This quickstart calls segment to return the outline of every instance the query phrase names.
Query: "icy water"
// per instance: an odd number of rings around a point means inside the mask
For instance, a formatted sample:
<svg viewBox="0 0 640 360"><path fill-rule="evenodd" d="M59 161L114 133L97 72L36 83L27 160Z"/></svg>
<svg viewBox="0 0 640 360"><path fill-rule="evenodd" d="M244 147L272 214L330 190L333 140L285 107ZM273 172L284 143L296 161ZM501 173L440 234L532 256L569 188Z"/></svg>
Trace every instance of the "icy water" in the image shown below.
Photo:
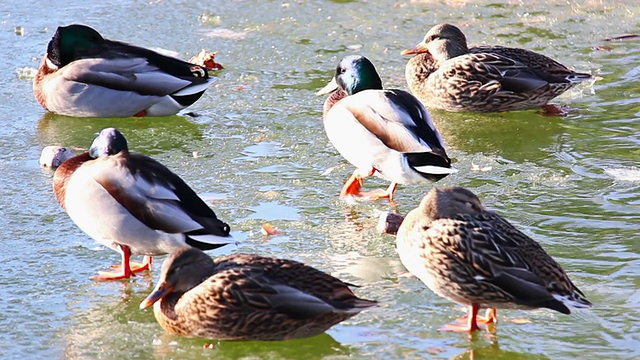
<svg viewBox="0 0 640 360"><path fill-rule="evenodd" d="M640 32L640 4L634 0L584 1L497 1L158 1L88 1L77 4L56 0L45 2L6 0L0 6L1 79L0 126L0 213L3 219L0 260L0 359L146 359L255 358L284 359L410 359L414 358L507 359L640 358L640 81L640 41L604 42L604 38ZM405 276L391 236L375 233L376 212L392 209L385 201L349 206L338 199L338 190L353 169L349 164L325 175L323 170L345 163L326 139L321 123L322 98L313 95L329 80L340 57L360 53L374 61L387 87L407 88L403 79L406 60L399 52L418 42L433 24L447 21L461 26L471 42L524 47L547 54L577 70L598 76L596 84L584 84L554 101L572 108L567 117L543 117L534 111L484 115L431 112L460 171L437 184L468 186L491 208L498 211L543 245L564 267L595 307L566 316L549 310L502 311L494 334L483 330L472 336L437 331L442 325L463 314L464 309L431 293L417 278ZM202 348L207 340L180 338L164 333L149 310L139 311L138 304L151 290L159 273L160 256L152 273L121 282L94 282L89 277L119 260L119 254L103 248L79 230L57 204L51 190L52 171L39 169L38 159L41 148L53 144L86 148L100 129L115 125L126 135L133 150L154 156L185 179L231 226L240 246L211 253L249 252L304 261L359 286L357 295L380 301L381 307L361 314L314 338L283 342L214 342L214 349ZM106 37L174 51L186 59L206 47L226 67L210 90L189 111L199 114L150 119L89 119L64 117L46 113L34 100L27 68L35 68L57 26L78 22L91 25ZM397 193L397 209L404 214L414 207L431 186L401 186ZM283 231L279 236L263 237L259 226L268 221ZM382 180L367 180L367 188L387 186Z"/></svg>

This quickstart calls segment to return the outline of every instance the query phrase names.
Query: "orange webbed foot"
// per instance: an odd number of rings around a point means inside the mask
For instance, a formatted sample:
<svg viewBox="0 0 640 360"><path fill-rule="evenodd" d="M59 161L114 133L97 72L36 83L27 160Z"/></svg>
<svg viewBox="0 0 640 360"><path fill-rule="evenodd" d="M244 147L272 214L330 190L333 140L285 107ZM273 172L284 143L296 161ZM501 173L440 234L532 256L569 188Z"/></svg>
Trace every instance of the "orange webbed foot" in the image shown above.
<svg viewBox="0 0 640 360"><path fill-rule="evenodd" d="M360 190L364 183L364 178L372 175L375 173L375 169L372 168L368 170L356 169L351 176L344 185L341 191L340 196L344 198L348 196L362 197Z"/></svg>
<svg viewBox="0 0 640 360"><path fill-rule="evenodd" d="M372 190L374 191L361 192L361 197L365 197L369 200L388 199L393 204L393 197L397 184L393 182L386 190L380 189Z"/></svg>
<svg viewBox="0 0 640 360"><path fill-rule="evenodd" d="M468 332L470 333L474 331L479 330L477 323L478 316L477 315L479 308L477 304L473 304L469 306L468 314L467 316L456 319L456 321L463 324L448 324L439 330L441 331L464 332ZM488 311L486 315L489 315Z"/></svg>
<svg viewBox="0 0 640 360"><path fill-rule="evenodd" d="M481 324L485 324L496 323L498 322L497 315L497 310L494 308L490 308L486 310L485 316L477 316L477 322Z"/></svg>
<svg viewBox="0 0 640 360"><path fill-rule="evenodd" d="M364 182L364 179L354 174L347 181L344 185L341 191L340 195L341 197L354 196L360 196L361 194L360 190Z"/></svg>
<svg viewBox="0 0 640 360"><path fill-rule="evenodd" d="M99 271L97 275L91 277L91 279L100 281L113 280L127 279L135 275L135 272L140 272L145 270L149 270L152 263L152 257L146 255L142 264L130 261L131 251L129 247L124 245L118 245L122 256L122 265L115 265L110 267L114 270L108 271Z"/></svg>
<svg viewBox="0 0 640 360"><path fill-rule="evenodd" d="M364 199L370 201L387 198L393 204L393 196L397 187L397 183L392 183L386 190L380 189L369 191L360 191L364 183L364 178L371 176L375 173L376 169L372 168L368 170L356 169L344 186L340 195L342 199L350 196Z"/></svg>
<svg viewBox="0 0 640 360"><path fill-rule="evenodd" d="M448 332L462 332L471 333L471 332L479 330L479 327L474 322L475 326L470 326L467 324L447 324L440 328L439 331Z"/></svg>
<svg viewBox="0 0 640 360"><path fill-rule="evenodd" d="M135 276L133 272L119 271L99 271L98 274L91 277L92 280L101 281L117 280L128 279L133 276Z"/></svg>
<svg viewBox="0 0 640 360"><path fill-rule="evenodd" d="M484 324L497 323L498 319L497 318L497 310L494 308L488 308L484 316L476 316L476 321L480 324ZM455 321L459 323L465 323L469 321L468 319L468 315L466 315L456 319Z"/></svg>
<svg viewBox="0 0 640 360"><path fill-rule="evenodd" d="M133 273L136 273L148 270L151 270L152 262L152 257L150 256L145 256L143 262L141 263L133 261L130 261L129 264L130 271ZM118 264L116 265L111 265L110 268L116 271L121 271L122 267L122 265Z"/></svg>

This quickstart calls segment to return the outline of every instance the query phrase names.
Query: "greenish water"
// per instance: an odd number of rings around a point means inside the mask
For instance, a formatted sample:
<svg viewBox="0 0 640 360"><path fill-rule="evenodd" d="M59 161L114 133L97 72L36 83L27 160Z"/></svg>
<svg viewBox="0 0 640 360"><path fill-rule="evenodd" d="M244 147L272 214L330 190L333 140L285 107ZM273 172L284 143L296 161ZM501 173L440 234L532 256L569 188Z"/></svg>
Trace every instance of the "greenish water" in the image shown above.
<svg viewBox="0 0 640 360"><path fill-rule="evenodd" d="M1 76L0 135L2 242L0 257L0 359L88 358L227 359L239 358L300 359L397 359L404 358L509 359L640 358L640 165L640 41L606 43L600 39L640 31L640 6L635 0L574 2L514 1L211 1L93 1L76 4L55 0L45 3L8 0L0 7ZM475 191L488 207L498 210L544 246L564 267L595 307L568 316L545 310L501 312L495 334L484 331L472 336L438 332L438 328L463 313L463 309L433 294L417 279L400 275L403 269L395 252L393 237L375 234L376 211L391 209L385 202L349 206L338 200L338 190L353 169L348 165L323 176L324 169L345 163L326 140L321 123L322 99L313 94L329 80L340 57L359 52L374 61L387 87L405 88L402 49L416 44L433 24L445 21L462 25L470 42L521 46L547 54L580 71L599 76L594 86L582 85L554 101L573 108L566 118L543 117L532 111L488 115L431 113L461 171L437 185L462 185ZM317 337L287 342L215 342L215 349L202 348L206 340L180 338L164 333L150 311L139 311L138 304L151 291L160 269L125 282L93 282L88 277L120 259L117 253L99 246L75 226L52 197L50 171L40 169L37 162L42 147L54 144L86 148L100 128L116 125L127 137L132 149L154 156L183 177L231 226L240 246L211 253L242 251L301 260L359 286L356 294L381 301L381 308L363 313ZM110 38L172 50L187 58L204 48L220 52L215 59L227 67L204 97L188 110L200 115L150 119L76 119L45 113L32 96L30 79L18 78L17 68L36 67L56 26L76 22L91 25ZM429 187L402 187L397 192L398 211L405 213L416 206ZM266 220L284 232L266 239L258 231ZM373 178L366 187L387 186ZM24 36L14 34L15 26L24 26ZM473 164L488 171L472 171ZM606 44L611 50L593 50Z"/></svg>

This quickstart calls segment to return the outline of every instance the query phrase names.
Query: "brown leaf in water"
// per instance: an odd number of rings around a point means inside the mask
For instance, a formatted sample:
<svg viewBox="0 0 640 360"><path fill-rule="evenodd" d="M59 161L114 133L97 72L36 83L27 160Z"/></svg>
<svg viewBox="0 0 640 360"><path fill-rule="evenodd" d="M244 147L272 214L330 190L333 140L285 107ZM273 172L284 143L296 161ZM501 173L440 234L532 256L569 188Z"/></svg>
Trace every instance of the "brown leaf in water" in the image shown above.
<svg viewBox="0 0 640 360"><path fill-rule="evenodd" d="M214 58L217 52L208 52L204 49L197 55L192 57L188 62L198 65L203 66L211 70L221 70L225 68L219 63L215 62Z"/></svg>
<svg viewBox="0 0 640 360"><path fill-rule="evenodd" d="M593 50L600 51L612 51L613 49L613 47L604 45L599 45L601 46L597 46L593 47Z"/></svg>

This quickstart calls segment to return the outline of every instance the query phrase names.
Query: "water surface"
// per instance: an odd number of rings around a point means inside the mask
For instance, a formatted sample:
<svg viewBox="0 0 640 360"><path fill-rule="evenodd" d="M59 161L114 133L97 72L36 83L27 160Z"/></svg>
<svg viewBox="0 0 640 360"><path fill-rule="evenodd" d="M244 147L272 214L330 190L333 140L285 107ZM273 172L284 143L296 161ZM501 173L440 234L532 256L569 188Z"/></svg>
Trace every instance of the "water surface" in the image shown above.
<svg viewBox="0 0 640 360"><path fill-rule="evenodd" d="M640 40L608 43L601 39L640 31L640 6L635 0L570 2L520 1L211 1L93 1L76 4L55 0L45 3L8 0L1 5L0 39L3 57L0 141L3 174L0 178L1 213L4 222L0 260L0 326L0 359L90 358L227 359L456 358L551 359L640 357L640 253L638 212L640 204L640 95ZM418 279L404 276L391 237L375 234L376 211L391 209L386 202L346 205L337 198L340 187L352 170L349 164L323 176L324 169L345 163L328 142L321 125L322 99L313 94L329 80L340 57L358 52L372 59L388 87L405 88L402 49L416 44L433 24L446 21L461 25L471 42L520 46L545 53L580 71L597 75L597 83L582 85L554 101L572 108L568 117L542 117L534 111L484 115L431 112L461 172L437 184L468 186L491 208L497 210L538 241L561 263L595 307L569 316L547 310L502 312L494 335L484 330L469 338L464 334L440 333L439 328L464 312L462 308L431 293ZM120 259L116 252L103 248L79 230L57 204L51 190L51 171L40 169L37 162L42 146L56 144L86 149L99 129L115 125L127 136L131 149L153 156L182 176L231 226L240 243L237 248L219 250L211 255L241 251L302 260L359 286L357 295L381 301L381 308L365 312L317 337L285 342L215 342L215 349L202 348L206 340L180 338L164 333L149 310L139 311L138 304L151 291L160 270L122 282L93 282L88 277ZM77 22L91 25L106 37L175 51L186 59L203 49L220 52L216 59L226 67L210 90L189 111L196 114L154 119L77 119L46 113L33 98L30 79L18 76L18 69L35 68L57 26ZM401 186L397 193L398 212L407 213L431 187ZM284 233L266 239L258 230L267 220ZM366 187L387 186L383 181L371 179ZM16 26L24 27L23 37L13 32ZM475 164L487 171L471 171Z"/></svg>

